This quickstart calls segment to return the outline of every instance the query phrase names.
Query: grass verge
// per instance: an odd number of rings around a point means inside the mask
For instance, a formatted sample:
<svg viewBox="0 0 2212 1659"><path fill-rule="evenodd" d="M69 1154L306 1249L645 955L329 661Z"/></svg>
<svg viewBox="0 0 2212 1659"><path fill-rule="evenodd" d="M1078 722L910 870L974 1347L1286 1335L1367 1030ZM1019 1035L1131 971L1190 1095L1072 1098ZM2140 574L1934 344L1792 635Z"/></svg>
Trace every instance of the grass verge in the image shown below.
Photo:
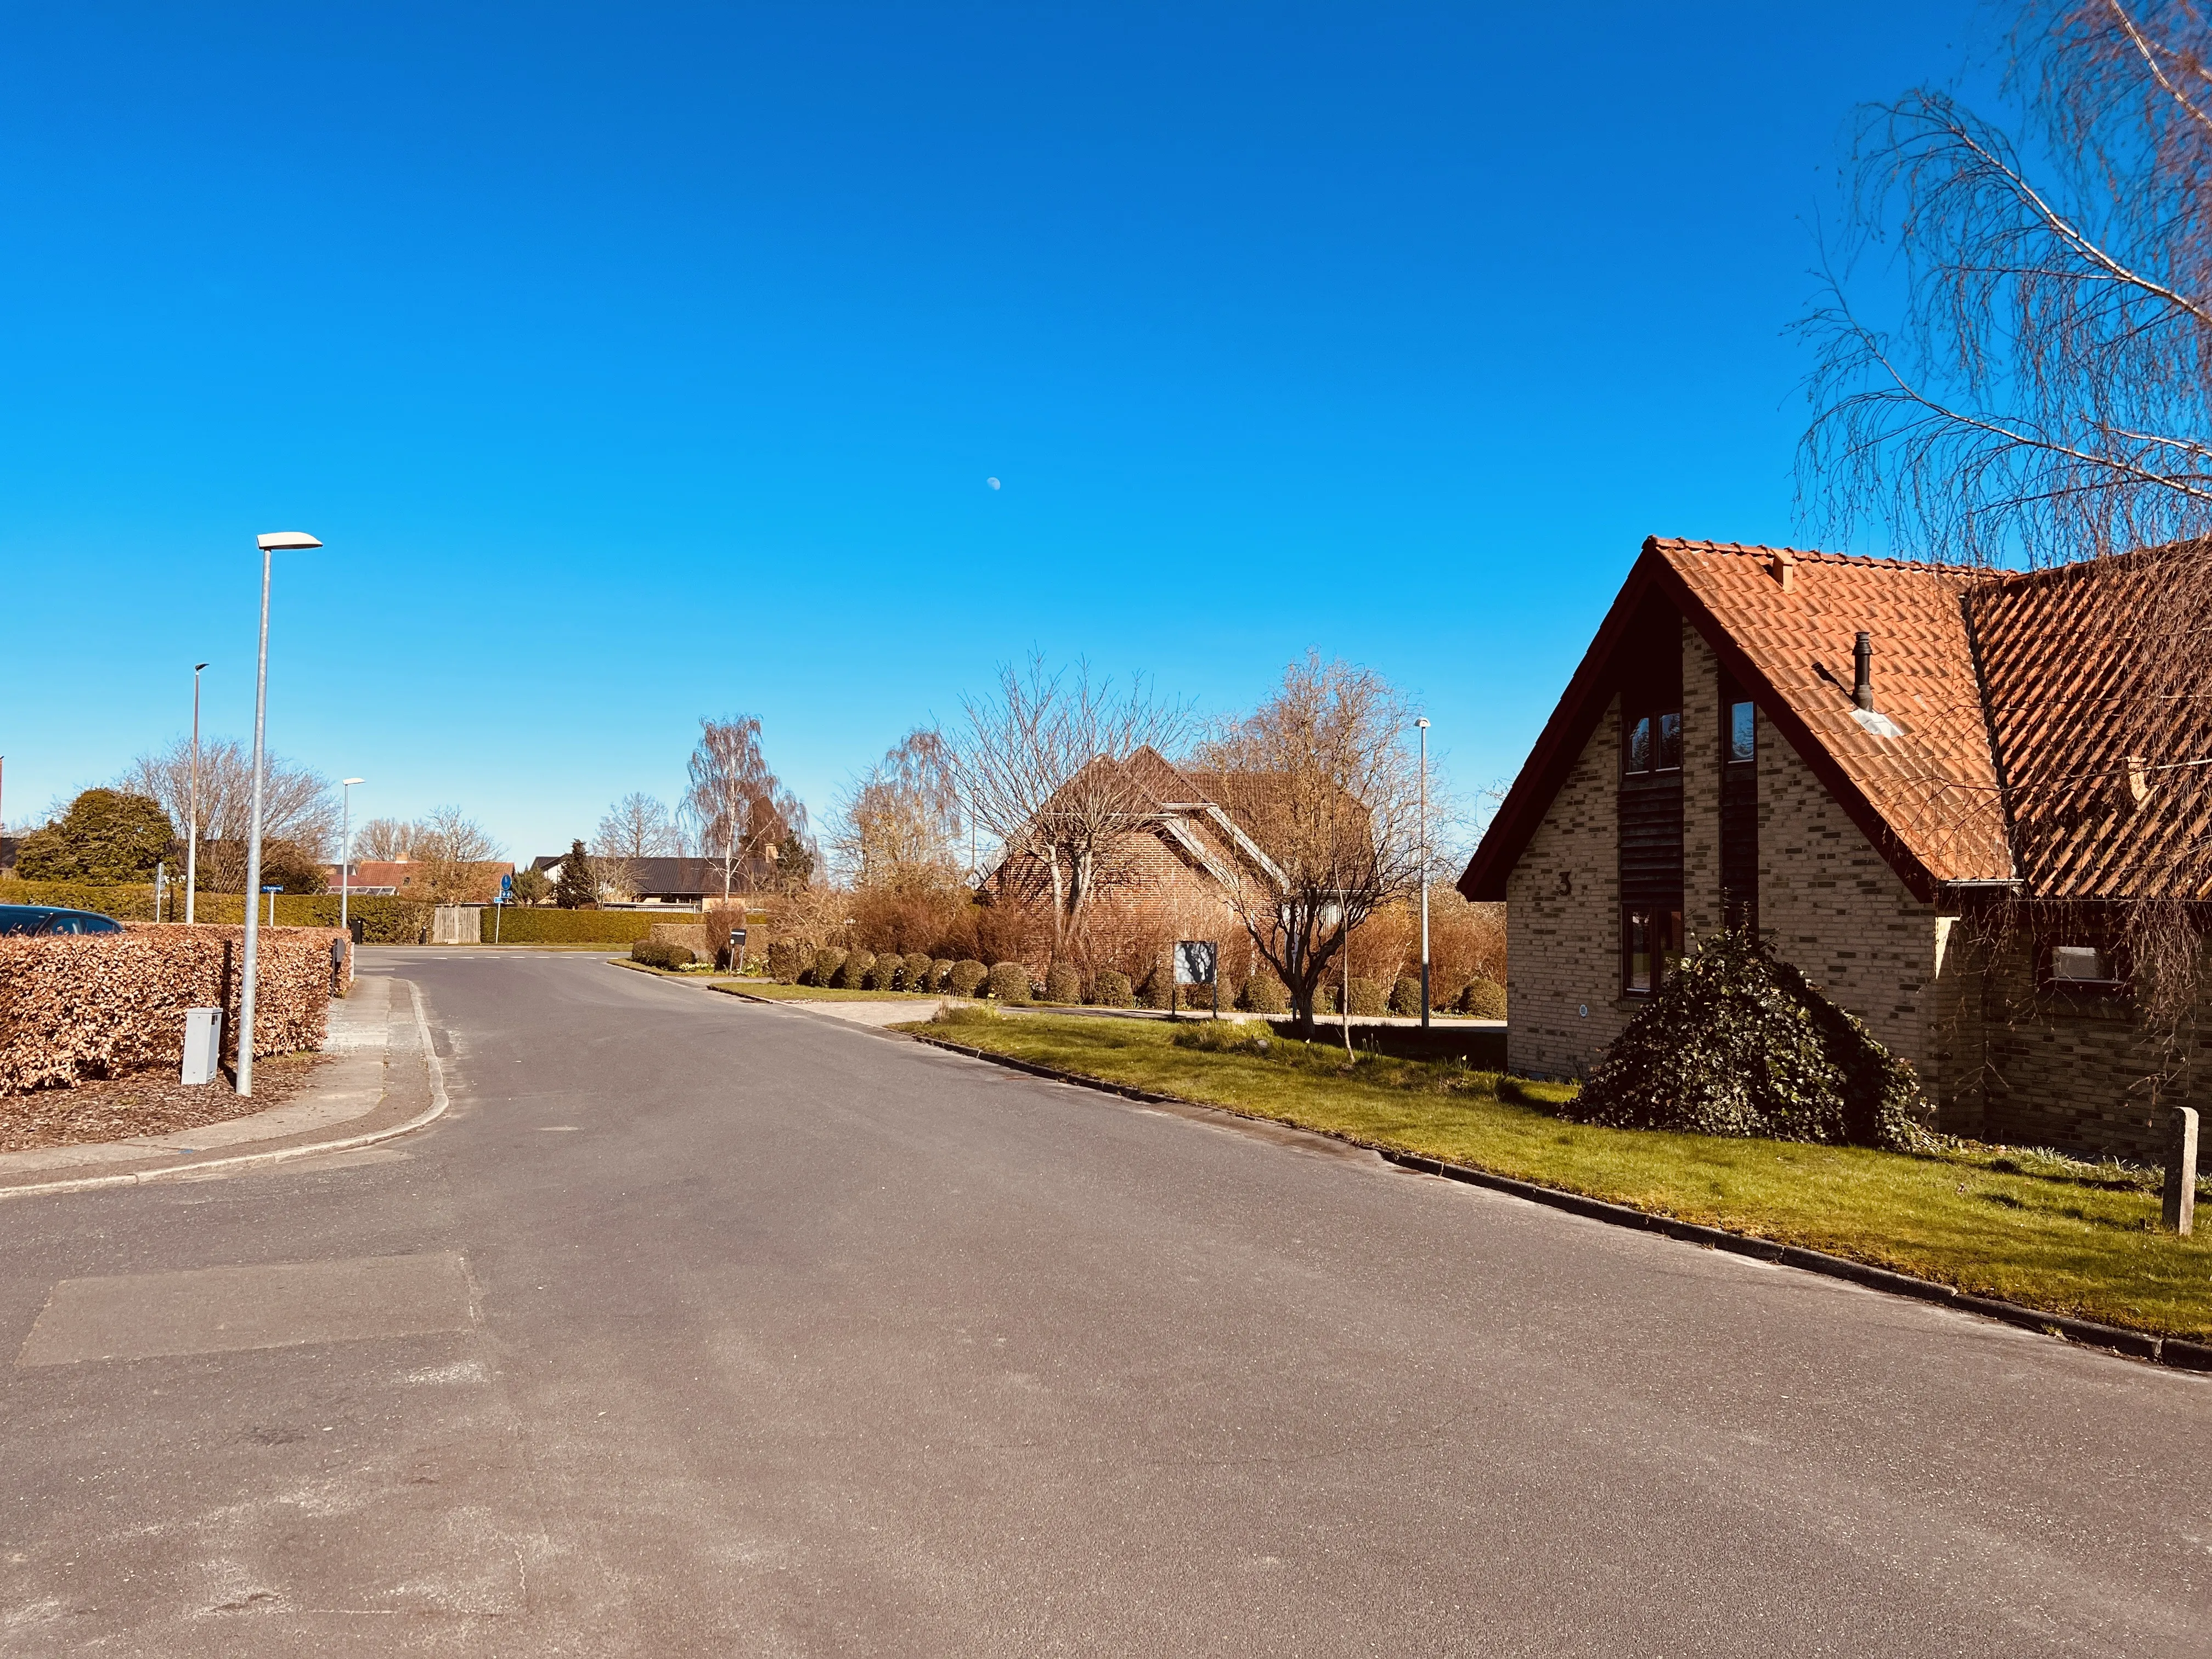
<svg viewBox="0 0 2212 1659"><path fill-rule="evenodd" d="M2160 1200L2152 1173L2011 1149L1946 1142L1923 1154L1596 1127L1568 1122L1551 1114L1572 1086L1533 1083L1453 1067L1373 1057L1347 1066L1341 1048L1266 1040L1265 1032L1131 1020L1000 1017L986 1008L963 1007L905 1028L1039 1064L1425 1155L1684 1219L1841 1255L2056 1313L2201 1341L2212 1340L2212 1237L2181 1239L2156 1230Z"/></svg>
<svg viewBox="0 0 2212 1659"><path fill-rule="evenodd" d="M775 1000L809 1002L847 1001L870 1002L911 1001L920 1005L945 1001L947 994L937 993L855 990L787 985L771 981L746 979L726 979L715 988Z"/></svg>

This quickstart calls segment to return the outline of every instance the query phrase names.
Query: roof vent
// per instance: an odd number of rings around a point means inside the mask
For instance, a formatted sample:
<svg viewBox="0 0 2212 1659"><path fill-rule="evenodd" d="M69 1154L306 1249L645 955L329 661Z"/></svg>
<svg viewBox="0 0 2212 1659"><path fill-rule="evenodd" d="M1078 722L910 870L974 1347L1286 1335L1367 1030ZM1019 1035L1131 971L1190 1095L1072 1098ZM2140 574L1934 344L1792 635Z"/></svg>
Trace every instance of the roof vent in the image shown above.
<svg viewBox="0 0 2212 1659"><path fill-rule="evenodd" d="M1870 632L1863 630L1856 633L1854 649L1855 679L1853 695L1854 702L1859 709L1872 712L1875 707L1872 683L1872 665L1873 652Z"/></svg>
<svg viewBox="0 0 2212 1659"><path fill-rule="evenodd" d="M1770 574L1785 592L1792 590L1793 584L1792 574L1796 559L1789 550L1775 550L1769 561Z"/></svg>

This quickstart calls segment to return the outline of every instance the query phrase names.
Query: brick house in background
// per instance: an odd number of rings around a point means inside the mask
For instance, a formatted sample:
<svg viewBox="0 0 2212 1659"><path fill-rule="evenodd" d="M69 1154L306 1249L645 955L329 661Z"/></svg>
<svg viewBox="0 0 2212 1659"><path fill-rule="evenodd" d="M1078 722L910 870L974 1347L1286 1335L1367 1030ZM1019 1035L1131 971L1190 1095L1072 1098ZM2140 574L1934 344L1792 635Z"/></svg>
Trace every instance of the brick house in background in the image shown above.
<svg viewBox="0 0 2212 1659"><path fill-rule="evenodd" d="M1917 1070L1941 1128L1987 1139L2156 1159L2164 1141L2164 1105L2185 1103L2189 1055L2160 1071L2131 996L2121 926L2175 835L2203 833L2204 773L2123 754L2116 713L2130 695L2127 558L2027 574L1656 538L1650 539L1459 884L1468 899L1508 903L1510 1066L1539 1077L1584 1073L1649 995L1668 960L1729 922L1748 925Z"/></svg>

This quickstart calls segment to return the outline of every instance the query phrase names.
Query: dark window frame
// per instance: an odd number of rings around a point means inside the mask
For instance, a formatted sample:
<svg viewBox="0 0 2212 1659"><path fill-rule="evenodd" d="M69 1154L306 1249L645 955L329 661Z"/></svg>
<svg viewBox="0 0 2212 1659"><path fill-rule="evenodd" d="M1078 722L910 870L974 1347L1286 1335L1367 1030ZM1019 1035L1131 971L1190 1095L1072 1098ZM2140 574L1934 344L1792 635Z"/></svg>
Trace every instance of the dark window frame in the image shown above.
<svg viewBox="0 0 2212 1659"><path fill-rule="evenodd" d="M1683 911L1679 908L1669 908L1653 904L1624 903L1620 908L1620 995L1643 1000L1656 994L1683 955ZM1636 983L1637 930L1640 916L1647 935L1645 955L1650 958L1649 983L1640 986Z"/></svg>
<svg viewBox="0 0 2212 1659"><path fill-rule="evenodd" d="M1635 714L1625 714L1622 720L1621 773L1625 778L1647 778L1681 773L1684 765L1681 709L1651 708ZM1638 741L1642 743L1643 763L1638 763Z"/></svg>

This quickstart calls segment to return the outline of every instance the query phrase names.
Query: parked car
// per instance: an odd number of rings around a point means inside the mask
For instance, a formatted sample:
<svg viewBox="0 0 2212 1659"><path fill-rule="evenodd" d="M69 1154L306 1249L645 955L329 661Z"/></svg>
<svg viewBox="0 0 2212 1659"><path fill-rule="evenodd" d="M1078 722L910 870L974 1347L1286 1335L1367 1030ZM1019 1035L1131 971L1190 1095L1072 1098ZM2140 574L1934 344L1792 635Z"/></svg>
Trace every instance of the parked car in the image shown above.
<svg viewBox="0 0 2212 1659"><path fill-rule="evenodd" d="M101 913L50 906L0 904L0 935L31 935L44 936L120 933L124 931L121 923Z"/></svg>

